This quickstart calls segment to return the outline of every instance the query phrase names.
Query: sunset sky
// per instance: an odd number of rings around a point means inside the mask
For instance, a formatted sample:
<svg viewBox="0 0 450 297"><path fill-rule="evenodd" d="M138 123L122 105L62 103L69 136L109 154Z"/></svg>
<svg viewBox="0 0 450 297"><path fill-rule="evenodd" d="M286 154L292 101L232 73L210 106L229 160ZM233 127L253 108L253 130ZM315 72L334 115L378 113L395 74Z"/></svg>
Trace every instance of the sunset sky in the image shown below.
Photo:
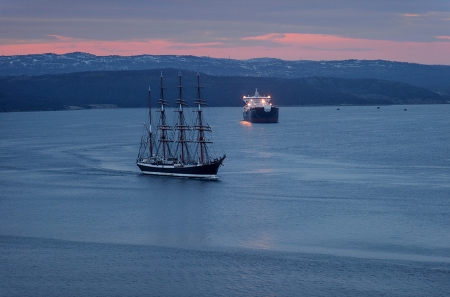
<svg viewBox="0 0 450 297"><path fill-rule="evenodd" d="M0 55L18 55L44 53L66 53L78 51L101 55L189 55L239 59L270 57L288 60L332 60L355 59L380 59L428 64L441 64L450 65L450 0L291 0L225 0L126 0L0 0Z"/></svg>

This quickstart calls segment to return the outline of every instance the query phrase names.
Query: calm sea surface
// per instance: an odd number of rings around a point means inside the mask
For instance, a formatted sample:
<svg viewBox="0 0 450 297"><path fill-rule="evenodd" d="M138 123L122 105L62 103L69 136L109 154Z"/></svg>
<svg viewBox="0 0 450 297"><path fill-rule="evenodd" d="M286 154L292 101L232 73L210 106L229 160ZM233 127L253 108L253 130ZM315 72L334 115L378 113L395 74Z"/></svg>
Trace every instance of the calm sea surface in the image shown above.
<svg viewBox="0 0 450 297"><path fill-rule="evenodd" d="M209 108L205 115L214 132L212 136L217 152L227 154L217 182L142 175L135 164L146 114L146 109L125 109L45 112L0 113L0 296L449 296L450 290L450 105L423 106L341 107L280 107L280 122L276 124L249 124L241 121L241 108Z"/></svg>

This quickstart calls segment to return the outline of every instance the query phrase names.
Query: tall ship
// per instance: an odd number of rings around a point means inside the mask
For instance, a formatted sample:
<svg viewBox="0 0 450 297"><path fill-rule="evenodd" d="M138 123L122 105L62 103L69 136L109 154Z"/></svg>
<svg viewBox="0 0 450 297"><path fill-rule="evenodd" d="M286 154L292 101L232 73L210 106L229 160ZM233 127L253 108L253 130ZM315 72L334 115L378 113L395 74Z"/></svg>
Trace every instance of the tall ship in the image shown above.
<svg viewBox="0 0 450 297"><path fill-rule="evenodd" d="M201 92L200 77L197 73L197 97L194 101L193 114L195 118L191 126L185 119L185 110L189 104L182 97L182 89L183 91L181 72L179 75L179 95L175 102L176 108L171 109L176 113L176 123L172 126L167 119L167 111L171 110L169 104L164 95L163 77L161 72L160 83L160 96L156 111L157 117L152 116L152 109L150 97L151 91L149 87L148 94L148 113L149 117L148 121L145 125L145 132L141 139L141 143L136 163L143 174L182 177L216 179L218 170L226 156L225 154L218 157L215 156L211 141L207 137L208 133L212 132L211 127L204 121L202 107L207 105L205 100L201 99ZM153 125L153 118L155 118L157 124Z"/></svg>
<svg viewBox="0 0 450 297"><path fill-rule="evenodd" d="M245 106L243 108L243 120L253 123L278 123L279 108L272 105L270 96L261 96L256 89L254 96L244 96L243 101L245 102Z"/></svg>

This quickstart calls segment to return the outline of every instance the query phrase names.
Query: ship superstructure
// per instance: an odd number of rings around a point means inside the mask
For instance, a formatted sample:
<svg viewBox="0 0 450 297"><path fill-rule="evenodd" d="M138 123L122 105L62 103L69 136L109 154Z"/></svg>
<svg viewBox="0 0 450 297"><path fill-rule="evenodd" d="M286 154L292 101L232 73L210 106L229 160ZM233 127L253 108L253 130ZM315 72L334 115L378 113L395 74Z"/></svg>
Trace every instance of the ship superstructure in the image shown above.
<svg viewBox="0 0 450 297"><path fill-rule="evenodd" d="M243 108L243 120L253 123L277 123L278 121L279 108L272 105L270 96L261 96L256 88L254 96L244 96L243 101L245 102L245 106Z"/></svg>

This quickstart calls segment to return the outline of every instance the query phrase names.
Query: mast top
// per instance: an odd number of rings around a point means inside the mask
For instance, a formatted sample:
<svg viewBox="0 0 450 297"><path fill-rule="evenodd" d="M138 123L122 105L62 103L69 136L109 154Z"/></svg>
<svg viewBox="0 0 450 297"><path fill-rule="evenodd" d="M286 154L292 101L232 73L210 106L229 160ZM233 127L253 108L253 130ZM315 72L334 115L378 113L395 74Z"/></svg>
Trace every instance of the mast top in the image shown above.
<svg viewBox="0 0 450 297"><path fill-rule="evenodd" d="M198 82L197 89L198 90L197 97L193 103L199 105L199 109L201 105L207 105L207 101L206 100L202 100L200 94L200 90L204 87L200 85L200 76L198 72L197 73L197 78Z"/></svg>

